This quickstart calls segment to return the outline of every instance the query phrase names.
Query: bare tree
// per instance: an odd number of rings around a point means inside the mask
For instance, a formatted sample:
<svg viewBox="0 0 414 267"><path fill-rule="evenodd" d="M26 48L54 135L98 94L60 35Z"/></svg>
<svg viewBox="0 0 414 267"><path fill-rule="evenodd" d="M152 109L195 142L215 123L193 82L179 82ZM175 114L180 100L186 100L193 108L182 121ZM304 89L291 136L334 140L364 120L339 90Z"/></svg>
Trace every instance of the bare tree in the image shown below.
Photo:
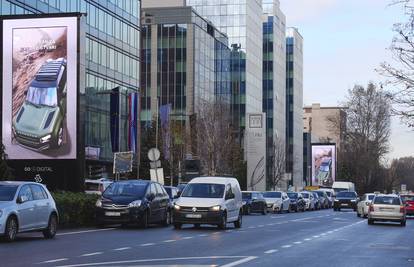
<svg viewBox="0 0 414 267"><path fill-rule="evenodd" d="M205 175L219 175L230 174L232 171L232 155L236 141L233 129L231 125L230 105L220 101L211 102L200 100L198 107L197 115L195 124L197 129L192 129L197 142L197 154L199 158L202 169L202 173Z"/></svg>
<svg viewBox="0 0 414 267"><path fill-rule="evenodd" d="M284 181L286 170L286 148L285 144L281 138L275 137L273 141L272 147L273 147L271 155L271 171L270 184L273 189L277 188L275 187L280 187L282 182Z"/></svg>
<svg viewBox="0 0 414 267"><path fill-rule="evenodd" d="M346 113L346 130L342 132L344 139L344 145L340 147L339 156L340 160L339 165L338 179L349 180L355 182L360 191L366 192L382 188L377 188L378 184L376 177L381 168L385 156L389 151L390 125L390 104L385 92L370 82L366 88L356 85L353 89L349 90L345 106L349 107L343 111ZM333 119L330 121L333 128L339 129L341 121Z"/></svg>
<svg viewBox="0 0 414 267"><path fill-rule="evenodd" d="M390 4L397 5L395 4L403 5L407 19L408 21L394 24L394 28L395 36L392 41L390 49L395 60L392 64L388 62L382 63L378 71L381 74L387 78L385 86L393 88L392 89L387 96L393 102L393 113L401 118L402 121L410 127L414 127L414 0L393 0Z"/></svg>

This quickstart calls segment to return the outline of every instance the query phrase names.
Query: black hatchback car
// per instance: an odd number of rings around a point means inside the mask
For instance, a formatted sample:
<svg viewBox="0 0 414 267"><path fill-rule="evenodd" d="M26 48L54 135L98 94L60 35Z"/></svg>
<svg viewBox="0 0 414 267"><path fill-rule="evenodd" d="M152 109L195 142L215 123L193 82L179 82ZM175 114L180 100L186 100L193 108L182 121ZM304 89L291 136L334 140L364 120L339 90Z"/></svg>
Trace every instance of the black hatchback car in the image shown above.
<svg viewBox="0 0 414 267"><path fill-rule="evenodd" d="M287 194L290 200L290 210L294 210L295 212L302 211L302 212L306 210L306 203L301 193L292 192L288 192Z"/></svg>
<svg viewBox="0 0 414 267"><path fill-rule="evenodd" d="M266 202L261 192L248 192L244 191L246 192L242 192L242 205L243 213L247 215L251 213L260 213L264 215L267 214L267 207Z"/></svg>
<svg viewBox="0 0 414 267"><path fill-rule="evenodd" d="M171 220L171 211L169 203L169 197L166 191L162 185L155 182L144 180L129 180L115 182L108 186L96 203L96 222L98 226L102 226L106 224L120 224L124 225L133 224L137 224L146 229L150 223L158 223L166 226L170 224Z"/></svg>
<svg viewBox="0 0 414 267"><path fill-rule="evenodd" d="M342 207L343 208L353 209L355 212L357 208L357 199L358 197L356 192L350 191L342 191L337 193L334 202L334 208L333 206L334 211L340 211Z"/></svg>

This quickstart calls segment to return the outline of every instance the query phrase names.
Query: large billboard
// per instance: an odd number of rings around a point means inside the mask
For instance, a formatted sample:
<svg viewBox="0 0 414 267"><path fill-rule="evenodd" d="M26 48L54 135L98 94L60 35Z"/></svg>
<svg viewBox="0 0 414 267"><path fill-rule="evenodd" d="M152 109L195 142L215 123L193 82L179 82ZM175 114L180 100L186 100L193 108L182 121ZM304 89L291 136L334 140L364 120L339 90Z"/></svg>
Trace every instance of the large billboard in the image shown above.
<svg viewBox="0 0 414 267"><path fill-rule="evenodd" d="M336 144L312 144L312 186L320 186L331 187L336 178Z"/></svg>
<svg viewBox="0 0 414 267"><path fill-rule="evenodd" d="M9 160L52 159L77 159L77 118L78 68L78 17L45 17L43 18L11 18L3 20L2 38L2 141L5 147Z"/></svg>

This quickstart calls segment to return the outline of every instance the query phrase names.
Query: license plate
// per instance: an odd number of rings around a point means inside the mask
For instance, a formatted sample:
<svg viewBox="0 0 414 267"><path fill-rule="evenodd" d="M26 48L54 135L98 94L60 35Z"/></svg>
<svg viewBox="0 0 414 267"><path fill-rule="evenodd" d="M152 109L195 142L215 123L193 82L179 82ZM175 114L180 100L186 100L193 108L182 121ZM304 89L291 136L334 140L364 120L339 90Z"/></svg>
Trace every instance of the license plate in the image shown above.
<svg viewBox="0 0 414 267"><path fill-rule="evenodd" d="M186 218L200 218L203 216L200 214L186 214Z"/></svg>
<svg viewBox="0 0 414 267"><path fill-rule="evenodd" d="M121 216L121 213L119 212L105 212L105 215L108 216Z"/></svg>

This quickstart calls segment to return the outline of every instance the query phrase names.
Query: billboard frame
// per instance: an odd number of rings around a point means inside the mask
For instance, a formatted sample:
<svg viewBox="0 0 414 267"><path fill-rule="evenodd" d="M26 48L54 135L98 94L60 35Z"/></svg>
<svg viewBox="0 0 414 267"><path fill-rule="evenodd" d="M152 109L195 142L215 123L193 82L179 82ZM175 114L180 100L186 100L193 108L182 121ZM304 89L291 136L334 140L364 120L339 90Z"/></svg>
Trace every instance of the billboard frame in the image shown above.
<svg viewBox="0 0 414 267"><path fill-rule="evenodd" d="M86 41L85 24L86 26L86 14L78 12L72 12L68 13L33 14L3 15L0 16L0 43L3 44L4 20L34 19L61 18L67 18L71 17L77 19L76 54L76 117L76 146L75 159L8 159L7 163L12 168L14 176L19 180L32 180L38 175L50 177L42 180L47 184L50 189L60 189L65 190L80 191L83 186L85 163L84 129L85 117L85 101L84 97L85 93L86 67L85 51ZM0 88L3 88L3 48L0 54ZM3 141L3 116L0 116L1 125L0 132L0 140ZM3 90L0 90L0 109L3 110Z"/></svg>
<svg viewBox="0 0 414 267"><path fill-rule="evenodd" d="M314 168L313 151L313 147L316 146L334 146L335 155L334 166L335 166L334 173L332 176L334 177L333 182L335 182L337 178L337 156L338 148L336 144L337 143L323 143L320 142L316 143L311 143L310 150L310 162L309 162L311 167L310 171L310 175L309 180L310 178L309 185L312 186L316 186L325 187L327 186L322 186L318 184L313 184L315 171Z"/></svg>

